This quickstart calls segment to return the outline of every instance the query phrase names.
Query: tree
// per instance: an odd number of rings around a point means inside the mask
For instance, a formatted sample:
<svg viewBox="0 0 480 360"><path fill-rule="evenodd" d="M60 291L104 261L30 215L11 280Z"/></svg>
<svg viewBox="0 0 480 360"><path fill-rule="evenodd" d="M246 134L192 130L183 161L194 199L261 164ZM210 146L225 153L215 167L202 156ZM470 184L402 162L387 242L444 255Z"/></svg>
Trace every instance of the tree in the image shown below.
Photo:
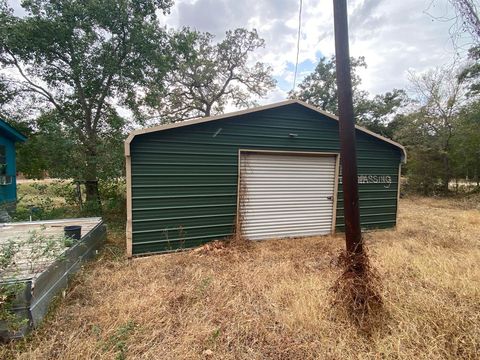
<svg viewBox="0 0 480 360"><path fill-rule="evenodd" d="M459 115L456 134L452 141L452 153L451 155L456 178L463 178L475 181L478 187L480 187L480 101L478 100L469 104L462 109Z"/></svg>
<svg viewBox="0 0 480 360"><path fill-rule="evenodd" d="M368 92L360 89L361 79L357 72L361 68L366 68L365 60L362 56L358 58L351 58L352 84L355 117L357 123L375 132L391 138L393 135L393 129L390 124L395 115L408 104L409 100L404 90L394 89L390 92L370 98ZM289 92L290 98L297 98L312 104L324 110L333 114L337 114L338 110L335 57L327 59L323 56L320 60L313 73L307 76L299 85L299 90Z"/></svg>
<svg viewBox="0 0 480 360"><path fill-rule="evenodd" d="M478 5L477 1L473 0L448 0L454 7L456 11L457 16L461 19L461 28L470 33L478 45L480 42L480 20L478 15L478 11L477 7Z"/></svg>
<svg viewBox="0 0 480 360"><path fill-rule="evenodd" d="M162 122L168 122L198 117L204 117L223 112L228 102L237 107L246 107L254 105L255 101L251 100L252 96L262 97L276 84L271 75L271 68L259 62L250 65L248 60L251 53L264 46L264 40L260 38L255 30L251 31L240 28L227 32L224 40L214 44L214 36L209 33L202 33L185 29L174 37L174 41L180 39L181 44L188 44L187 49L180 54L175 54L175 68L168 72L166 81L167 85L165 92L159 91L156 96L150 97L147 105L160 117ZM176 45L175 47L184 49L184 47Z"/></svg>
<svg viewBox="0 0 480 360"><path fill-rule="evenodd" d="M26 0L21 3L26 12L24 17L16 17L3 0L0 10L0 62L4 67L15 70L16 74L7 73L5 81L7 90L16 95L34 99L46 109L40 119L51 120L61 133L74 143L82 160L75 163L79 171L78 177L86 181L87 201L98 200L98 179L103 165L99 160L100 151L105 151L103 138L109 134L118 134L119 118L116 114L115 108L118 103L134 107L140 101L139 94L149 95L150 83L161 84L169 65L168 44L166 33L158 24L157 11L167 12L172 4L171 0L86 0L82 1L68 0Z"/></svg>
<svg viewBox="0 0 480 360"><path fill-rule="evenodd" d="M414 112L409 114L397 116L392 122L395 126L394 139L402 143L407 148L408 156L408 161L404 169L408 179L408 187L410 191L417 192L427 196L436 193L439 189L439 179L443 179L443 166L441 154L438 148L436 135L429 130L419 112Z"/></svg>
<svg viewBox="0 0 480 360"><path fill-rule="evenodd" d="M428 8L426 9L426 13L430 15L434 19L443 22L450 22L451 24L449 31L454 47L461 48L461 47L458 43L464 33L468 33L472 40L472 45L476 46L480 45L480 19L478 13L480 4L478 0L448 0L453 9L454 13L453 16L449 13L438 16L429 13L430 9L439 1L432 0L429 4ZM443 0L442 2L442 8L443 6Z"/></svg>
<svg viewBox="0 0 480 360"><path fill-rule="evenodd" d="M418 155L419 161L414 161L408 168L412 179L420 178L426 181L426 176L418 176L420 172L427 174L427 167L436 170L429 173L430 185L421 185L425 189L433 189L438 180L442 181L442 192L448 192L449 183L453 176L452 151L452 141L457 132L460 111L466 103L465 88L457 79L457 74L445 68L441 68L422 74L410 73L410 81L412 85L412 90L417 107L415 111L404 118L403 125L395 136L409 148L411 153Z"/></svg>
<svg viewBox="0 0 480 360"><path fill-rule="evenodd" d="M376 133L380 134L389 138L393 138L394 134L394 130L397 123L394 119L409 102L409 99L405 91L401 89L393 89L392 91L377 95L372 99L365 97L358 102L356 108L357 118L357 122L361 125Z"/></svg>
<svg viewBox="0 0 480 360"><path fill-rule="evenodd" d="M459 81L467 85L469 89L468 96L474 97L475 96L480 95L480 45L470 48L469 53L469 58L471 62L459 75Z"/></svg>
<svg viewBox="0 0 480 360"><path fill-rule="evenodd" d="M28 137L28 141L17 146L17 169L30 178L42 178L47 175L55 178L72 179L82 179L84 170L82 165L87 162L82 144L71 128L63 127L60 114L54 109L49 112L45 112L37 118L30 122L20 121L13 122L17 128ZM99 179L109 179L121 177L123 173L123 132L126 121L113 111L110 116L108 129L100 129L98 134L101 140L97 146L98 153L97 158L98 163L97 174Z"/></svg>
<svg viewBox="0 0 480 360"><path fill-rule="evenodd" d="M338 114L338 101L336 79L335 57L333 56L329 59L322 57L316 67L313 73L307 76L298 86L299 90L290 92L289 95L292 98L296 98L307 102L333 114ZM366 68L366 64L363 56L358 58L351 58L352 86L354 101L354 106L364 98L366 97L366 93L358 88L362 80L357 73L358 68Z"/></svg>

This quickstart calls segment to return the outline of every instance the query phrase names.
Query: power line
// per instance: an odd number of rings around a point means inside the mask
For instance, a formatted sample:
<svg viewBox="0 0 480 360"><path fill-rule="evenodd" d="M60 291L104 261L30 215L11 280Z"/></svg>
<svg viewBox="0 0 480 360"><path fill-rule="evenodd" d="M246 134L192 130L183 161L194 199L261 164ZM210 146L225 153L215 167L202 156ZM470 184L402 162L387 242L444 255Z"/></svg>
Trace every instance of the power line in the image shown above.
<svg viewBox="0 0 480 360"><path fill-rule="evenodd" d="M295 67L294 78L292 91L294 91L296 86L296 82L298 66L299 56L300 45L301 27L302 10L303 4L303 0L300 0L299 5L299 10L298 25L297 44L296 62Z"/></svg>

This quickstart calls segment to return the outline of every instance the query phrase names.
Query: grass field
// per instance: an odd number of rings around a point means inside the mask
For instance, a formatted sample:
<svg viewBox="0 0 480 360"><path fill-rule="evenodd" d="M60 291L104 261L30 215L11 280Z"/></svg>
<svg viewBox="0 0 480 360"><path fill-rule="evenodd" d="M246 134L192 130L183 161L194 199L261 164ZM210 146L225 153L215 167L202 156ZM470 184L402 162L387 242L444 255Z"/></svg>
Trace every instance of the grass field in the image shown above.
<svg viewBox="0 0 480 360"><path fill-rule="evenodd" d="M189 252L148 257L127 261L115 243L124 244L122 233L111 233L108 246L97 261L86 268L77 278L64 299L59 300L43 327L25 340L5 345L0 348L0 358L41 359L348 359L480 359L480 212L478 200L440 200L421 198L410 198L401 200L398 229L365 234L372 261L382 278L385 309L380 322L368 335L360 331L339 311L332 307L332 286L342 271L335 263L343 244L342 237L320 237L303 239L257 242L241 247L211 247Z"/></svg>
<svg viewBox="0 0 480 360"><path fill-rule="evenodd" d="M103 207L103 211L96 206L89 206L85 201L85 188L83 184L81 187L82 199L82 207L80 206L75 184L70 180L48 179L41 180L21 180L18 184L18 201L16 211L13 215L13 221L27 221L31 218L33 220L45 220L66 218L81 217L101 216L108 221L110 226L119 227L124 227L125 209L125 183L120 179L114 179L110 181L101 181L100 185Z"/></svg>

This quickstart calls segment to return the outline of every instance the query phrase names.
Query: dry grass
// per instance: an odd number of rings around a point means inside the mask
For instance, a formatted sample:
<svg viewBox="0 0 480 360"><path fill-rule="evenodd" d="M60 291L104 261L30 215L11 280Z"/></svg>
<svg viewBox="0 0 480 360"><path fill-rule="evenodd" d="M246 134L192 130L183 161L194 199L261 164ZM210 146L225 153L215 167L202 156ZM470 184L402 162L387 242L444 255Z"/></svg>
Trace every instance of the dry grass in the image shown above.
<svg viewBox="0 0 480 360"><path fill-rule="evenodd" d="M345 250L342 250L338 258L338 264L343 270L342 274L335 282L332 288L333 294L332 309L343 319L350 319L360 332L366 336L370 336L386 324L388 313L385 308L382 296L382 292L383 286L381 277L376 269L371 265L368 254L368 249L364 248L363 253L353 254L349 253Z"/></svg>
<svg viewBox="0 0 480 360"><path fill-rule="evenodd" d="M480 212L475 209L457 208L455 201L420 199L402 199L399 225L397 231L381 231L367 235L372 263L383 279L382 297L386 314L367 337L346 318L331 306L333 295L331 288L342 271L335 264L339 250L344 246L342 238L327 237L277 241L255 242L239 248L225 248L218 244L199 251L141 258L130 262L116 258L107 250L101 259L86 269L77 279L73 287L42 328L27 340L4 346L0 351L0 358L41 359L110 359L115 358L160 359L365 359L369 358L416 359L475 359L480 357Z"/></svg>

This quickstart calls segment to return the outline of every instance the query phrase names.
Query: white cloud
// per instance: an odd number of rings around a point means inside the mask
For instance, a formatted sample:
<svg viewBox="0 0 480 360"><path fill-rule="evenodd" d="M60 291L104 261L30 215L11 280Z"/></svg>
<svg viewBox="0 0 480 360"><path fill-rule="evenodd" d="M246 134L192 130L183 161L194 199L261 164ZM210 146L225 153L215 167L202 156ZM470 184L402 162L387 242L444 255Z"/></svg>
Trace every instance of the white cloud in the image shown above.
<svg viewBox="0 0 480 360"><path fill-rule="evenodd" d="M407 70L423 71L428 68L452 62L455 54L449 34L451 22L435 20L431 15L448 17L453 14L446 0L436 0L435 6L431 7L431 0L404 0L400 1L378 0L349 0L350 50L352 56L365 56L368 68L360 72L364 89L374 94L384 92L395 88L404 88L408 86ZM242 0L179 0L174 7L172 15L165 20L170 27L190 26L202 31L209 31L221 38L224 31L237 27L257 28L259 33L266 41L266 48L255 53L255 60L260 60L272 66L275 75L283 86L272 93L267 100L286 96L287 91L286 84L293 82L293 66L296 56L296 43L298 19L298 0ZM304 0L303 5L301 48L299 58L300 63L310 61L315 64L320 53L330 57L334 52L332 0ZM305 76L304 69L300 77Z"/></svg>
<svg viewBox="0 0 480 360"><path fill-rule="evenodd" d="M429 68L451 63L457 50L465 54L466 48L460 49L453 47L449 32L453 22L435 20L434 16L447 18L454 13L446 0L349 0L350 52L353 57L365 56L368 68L360 72L363 82L363 88L373 94L384 92L395 88L407 88L408 82L406 74L408 70L423 71ZM272 67L274 76L278 79L279 87L260 102L279 100L286 97L293 83L293 70L296 57L296 49L299 0L177 0L169 15L161 17L162 23L172 28L178 28L186 26L215 34L221 40L226 30L238 27L255 28L266 42L266 47L253 54L252 61L263 61ZM331 56L334 52L333 25L333 0L303 0L302 27L299 60L300 64L298 78L302 79L308 72L313 70L320 55ZM18 1L8 0L19 15L22 11ZM468 43L468 37L464 36L463 41Z"/></svg>

